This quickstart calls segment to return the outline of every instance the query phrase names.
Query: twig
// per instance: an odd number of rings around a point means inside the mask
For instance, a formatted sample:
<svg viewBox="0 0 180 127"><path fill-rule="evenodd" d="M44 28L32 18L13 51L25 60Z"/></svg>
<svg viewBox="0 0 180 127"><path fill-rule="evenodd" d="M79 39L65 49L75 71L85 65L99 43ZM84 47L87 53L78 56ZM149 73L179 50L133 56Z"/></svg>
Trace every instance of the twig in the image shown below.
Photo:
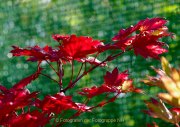
<svg viewBox="0 0 180 127"><path fill-rule="evenodd" d="M77 79L70 84L72 85L69 85L64 89L60 92L66 92L66 90L73 87L83 76L87 75L87 74L95 69L100 66L100 65L105 63L105 62L114 60L115 58L123 54L125 52L123 51L113 56L112 55L108 56L105 60L98 64L92 67L88 70L86 71L81 75L77 78L75 78Z"/></svg>
<svg viewBox="0 0 180 127"><path fill-rule="evenodd" d="M57 72L53 66L46 60L46 61L48 64L57 75L59 76L58 72Z"/></svg>
<svg viewBox="0 0 180 127"><path fill-rule="evenodd" d="M70 85L73 79L74 71L74 60L72 60L71 70L71 74Z"/></svg>
<svg viewBox="0 0 180 127"><path fill-rule="evenodd" d="M59 84L59 82L47 75L42 73L39 73L42 75L46 77Z"/></svg>
<svg viewBox="0 0 180 127"><path fill-rule="evenodd" d="M61 61L58 61L58 69L59 75L58 73L59 78L59 82L60 92L62 88L62 84L63 72L63 65Z"/></svg>
<svg viewBox="0 0 180 127"><path fill-rule="evenodd" d="M83 64L85 63L82 63L78 73L76 79L78 78L80 74L83 67Z"/></svg>

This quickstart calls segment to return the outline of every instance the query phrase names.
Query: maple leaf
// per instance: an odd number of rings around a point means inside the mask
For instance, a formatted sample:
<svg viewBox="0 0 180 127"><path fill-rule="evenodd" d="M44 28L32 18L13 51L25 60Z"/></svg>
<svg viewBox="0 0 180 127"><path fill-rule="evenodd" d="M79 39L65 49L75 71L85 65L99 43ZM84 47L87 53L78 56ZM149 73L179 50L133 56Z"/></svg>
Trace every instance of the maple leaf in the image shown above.
<svg viewBox="0 0 180 127"><path fill-rule="evenodd" d="M140 34L135 37L137 38L135 38L133 43L132 46L134 50L135 55L140 55L144 57L145 58L151 57L152 58L159 59L159 55L163 53L168 52L168 50L163 48L164 47L161 47L166 45L162 42L157 41L157 38L155 38L151 35L148 33L142 33L144 34Z"/></svg>
<svg viewBox="0 0 180 127"><path fill-rule="evenodd" d="M115 91L106 85L103 84L103 85L99 87L95 86L94 86L90 88L84 88L79 92L78 93L82 95L87 96L89 98L91 98L98 95L109 92L115 92Z"/></svg>
<svg viewBox="0 0 180 127"><path fill-rule="evenodd" d="M107 72L105 76L104 77L104 82L105 80L104 84L98 87L96 86L94 86L90 88L84 88L78 93L80 94L89 97L87 98L91 98L98 95L105 93L120 93L124 92L122 93L133 92L141 93L144 92L140 89L135 88L132 83L132 80L128 78L128 74L127 71L125 71L121 73L120 74L117 68L115 68L112 72L111 74L111 72Z"/></svg>
<svg viewBox="0 0 180 127"><path fill-rule="evenodd" d="M145 102L147 107L148 107L148 110L144 110L144 114L145 113L149 115L154 118L159 118L163 120L171 123L176 124L180 122L180 114L176 112L178 111L176 110L173 111L173 109L168 109L162 101L162 100L159 101L153 98L151 98L151 102Z"/></svg>
<svg viewBox="0 0 180 127"><path fill-rule="evenodd" d="M162 70L160 69L153 68L158 75L159 76L154 77L148 76L148 79L142 81L145 81L143 82L149 85L157 86L165 91L164 93L158 93L158 95L157 95L160 100L161 101L154 100L156 99L151 99L151 102L146 102L146 104L149 110L146 110L145 113L155 118L159 118L163 120L174 124L179 127L178 123L180 122L180 81L180 70L178 69L172 68L167 60L163 57L161 59ZM171 108L167 108L164 103L170 104Z"/></svg>
<svg viewBox="0 0 180 127"><path fill-rule="evenodd" d="M118 34L113 37L112 40L115 41L121 41L125 39L127 39L128 36L140 28L139 24L138 24L134 26L130 26L129 28L125 29L121 29L118 33ZM121 42L119 43L124 43L122 42Z"/></svg>
<svg viewBox="0 0 180 127"><path fill-rule="evenodd" d="M52 37L54 40L59 42L64 40L64 41L69 39L70 35L64 35L54 34L56 35L52 35Z"/></svg>
<svg viewBox="0 0 180 127"><path fill-rule="evenodd" d="M148 79L143 80L144 83L149 85L158 86L160 88L165 90L167 92L163 93L160 93L159 92L158 97L167 103L171 105L176 107L180 107L180 70L178 69L172 68L167 60L163 57L161 59L162 70L160 69L153 68L158 75L159 76L153 77L148 76Z"/></svg>
<svg viewBox="0 0 180 127"><path fill-rule="evenodd" d="M65 56L69 58L70 59L80 58L84 58L88 55L93 54L97 52L98 52L98 46L100 46L104 45L101 41L97 40L93 40L91 37L81 36L77 37L76 35L70 35L68 39L68 37L65 37L65 39L59 39L62 40L60 47L59 45L60 50L63 54ZM59 36L61 36L60 34ZM64 38L63 36L62 38Z"/></svg>
<svg viewBox="0 0 180 127"><path fill-rule="evenodd" d="M26 60L31 61L33 62L36 61L50 60L51 62L59 60L61 57L61 53L58 51L60 50L54 49L51 47L50 46L46 46L42 48L36 45L36 46L33 47L21 48L17 46L11 46L13 47L13 51L12 49L11 52L13 55L14 56L28 56L30 57Z"/></svg>
<svg viewBox="0 0 180 127"><path fill-rule="evenodd" d="M42 109L42 111L50 113L51 112L57 113L58 114L65 110L73 109L76 110L86 112L84 111L89 111L90 107L89 107L84 104L76 103L72 101L72 97L70 96L66 96L62 93L58 93L53 96L47 96L42 100L44 101L37 102L40 104L38 104L40 109Z"/></svg>
<svg viewBox="0 0 180 127"><path fill-rule="evenodd" d="M164 28L164 26L166 23L168 21L162 18L157 18L159 17L150 19L148 18L144 20L139 21L135 26L132 26L132 24L129 28L125 29L121 29L118 34L113 37L112 40L115 41L119 41L126 38L134 32L138 30L139 30L141 34L142 32L146 31L149 31L154 32L154 30L156 30ZM166 30L167 32L167 29Z"/></svg>
<svg viewBox="0 0 180 127"><path fill-rule="evenodd" d="M140 21L139 21L137 25L140 26L139 29L141 32L143 31L156 30L160 28L162 28L162 26L164 26L167 22L168 21L163 18L155 17L157 18L152 18L150 19L148 18L144 20Z"/></svg>
<svg viewBox="0 0 180 127"><path fill-rule="evenodd" d="M116 86L120 86L124 81L128 79L128 73L127 72L129 71L125 71L119 74L119 72L117 68L116 68L111 72L113 73L109 72L106 72L106 75L104 77L105 84L109 85L107 86L113 86L111 85Z"/></svg>
<svg viewBox="0 0 180 127"><path fill-rule="evenodd" d="M4 122L4 124L12 127L24 127L25 125L29 127L36 127L43 126L47 124L51 118L51 116L50 118L47 114L37 111L39 110L33 110L35 111L24 113L25 114L21 114L17 116L15 116L15 115L8 118L7 121Z"/></svg>

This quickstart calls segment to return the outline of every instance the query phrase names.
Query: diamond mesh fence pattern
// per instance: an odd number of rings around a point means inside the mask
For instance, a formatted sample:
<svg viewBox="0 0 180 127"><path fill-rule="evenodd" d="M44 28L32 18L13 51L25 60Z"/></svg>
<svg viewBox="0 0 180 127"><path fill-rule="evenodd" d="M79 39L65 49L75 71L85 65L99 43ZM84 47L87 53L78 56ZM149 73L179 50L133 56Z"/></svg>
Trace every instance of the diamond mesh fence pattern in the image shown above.
<svg viewBox="0 0 180 127"><path fill-rule="evenodd" d="M0 83L10 88L15 83L27 75L33 73L35 70L35 63L29 63L25 62L25 58L11 58L11 54L8 54L11 49L11 45L18 45L23 47L35 45L46 46L44 45L56 46L57 43L52 40L51 35L56 33L65 34L73 34L91 36L96 39L105 40L105 43L109 42L114 35L122 28L125 28L136 23L142 19L156 17L164 17L169 20L168 25L170 31L176 34L176 38L173 39L167 38L163 40L169 44L169 53L163 55L175 66L179 66L180 56L179 44L180 26L179 22L180 20L179 0L151 0L147 1L141 0L76 0L0 0L0 73ZM120 71L129 70L129 72L134 81L135 86L143 88L146 90L147 95L127 94L129 95L122 96L114 103L110 104L102 109L98 109L91 113L83 114L80 118L85 119L85 118L93 120L91 118L100 119L121 119L120 122L112 123L94 122L90 121L73 123L67 123L65 126L71 127L84 125L85 126L97 127L104 126L112 127L116 126L121 127L128 127L132 126L137 127L144 127L147 122L152 122L152 119L142 113L141 110L146 108L143 101L158 91L157 89L144 86L144 84L139 83L140 79L144 78L146 74L153 74L152 70L148 67L151 65L158 67L160 65L159 61L148 59L146 60L139 56L136 56L131 52L115 60L105 69L102 68L94 71L79 82L79 87L86 86L103 83L103 78L98 78L104 75L106 70L111 71L114 67L118 67ZM43 97L44 95L51 94L58 91L58 86L47 79L40 77L40 79L35 81L27 87L32 91L37 90L41 91ZM154 120L162 126L168 125L159 120ZM66 76L64 82L68 81L69 77ZM68 94L72 95L72 90ZM80 97L72 96L76 99ZM169 127L172 125L168 124Z"/></svg>

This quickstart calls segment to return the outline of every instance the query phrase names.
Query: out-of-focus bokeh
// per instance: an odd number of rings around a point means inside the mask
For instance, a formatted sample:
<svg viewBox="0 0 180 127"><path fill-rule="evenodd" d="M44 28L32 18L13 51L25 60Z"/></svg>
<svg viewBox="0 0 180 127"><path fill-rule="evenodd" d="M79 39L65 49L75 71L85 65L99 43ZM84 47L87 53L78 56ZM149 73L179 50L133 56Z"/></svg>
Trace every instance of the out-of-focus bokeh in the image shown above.
<svg viewBox="0 0 180 127"><path fill-rule="evenodd" d="M0 83L10 88L14 84L23 78L32 73L36 70L36 64L31 62L25 62L26 58L12 58L12 56L9 52L12 45L18 45L22 47L35 45L46 46L44 45L56 46L58 43L52 40L51 35L56 33L63 34L73 34L91 36L96 39L105 40L105 43L109 42L114 35L122 28L125 28L136 23L140 20L147 18L158 17L164 17L169 21L167 25L171 32L175 33L175 39L167 38L162 40L169 44L169 53L164 54L173 66L178 66L180 62L180 47L179 43L180 27L180 4L179 0L98 0L30 0L0 0ZM113 103L108 105L103 108L100 108L90 113L84 114L79 118L83 119L87 118L91 121L67 123L65 126L71 127L76 126L98 127L105 126L112 127L116 126L121 127L144 127L146 123L151 122L154 120L141 112L142 109L145 109L145 104L142 102L158 92L157 88L144 86L145 85L139 81L148 74L154 74L150 67L152 65L156 67L160 67L160 62L156 60L146 59L146 60L139 56L135 56L132 52L130 52L112 62L107 68L94 71L82 79L79 83L79 88L82 87L101 84L103 83L103 75L107 70L111 71L114 67L118 67L120 71L129 70L129 72L134 81L135 86L140 87L145 89L147 95L130 94L121 96ZM54 93L58 91L58 86L48 79L41 77L27 87L32 91L41 91L41 99L45 95ZM92 118L97 119L118 119L121 121L114 123L92 121ZM166 126L171 127L172 125L163 122L159 120L155 120L160 126ZM76 96L71 90L68 94L73 96L74 100L79 100L80 96ZM65 83L69 80L68 74L64 80ZM68 66L64 73L67 74L69 70ZM50 71L49 71L53 78L54 74ZM44 68L48 68L48 66L44 64ZM95 104L97 100L93 100Z"/></svg>

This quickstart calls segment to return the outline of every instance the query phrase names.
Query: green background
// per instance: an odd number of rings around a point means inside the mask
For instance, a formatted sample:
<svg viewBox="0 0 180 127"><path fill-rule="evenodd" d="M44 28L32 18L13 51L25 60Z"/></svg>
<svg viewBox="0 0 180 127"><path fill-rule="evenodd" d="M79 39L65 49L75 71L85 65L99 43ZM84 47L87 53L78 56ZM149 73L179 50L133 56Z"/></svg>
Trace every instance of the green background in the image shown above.
<svg viewBox="0 0 180 127"><path fill-rule="evenodd" d="M12 45L18 45L22 47L35 45L46 46L44 45L56 46L58 43L52 40L51 35L56 33L65 34L73 34L91 36L96 39L105 40L105 43L109 42L114 35L122 28L126 28L142 19L156 17L164 17L169 21L167 25L170 31L176 34L176 36L173 40L170 38L162 39L169 44L169 53L164 54L173 66L178 66L180 59L179 40L180 30L180 19L179 0L0 0L0 83L9 88L23 78L36 71L36 63L26 62L26 58L11 58L9 53ZM148 74L154 74L149 66L161 67L159 61L150 59L143 59L142 57L134 55L130 52L110 63L109 67L97 69L82 79L78 84L77 89L86 86L99 85L103 83L103 76L107 70L111 71L116 65L120 71L129 70L131 79L133 77L135 86L140 87L145 89L146 95L131 94L121 97L113 103L93 111L94 112L84 114L79 118L86 119L84 118L91 119L93 118L98 119L115 119L120 118L123 122L115 123L104 123L92 122L68 123L64 126L71 127L75 126L104 127L116 127L114 126L123 127L144 127L148 123L154 120L141 112L142 109L146 109L145 105L143 101L154 95L158 92L158 89L148 87L139 81ZM40 78L28 86L31 92L36 90L41 91L40 98L48 94L52 94L58 91L57 85L51 81L41 76ZM65 75L64 83L68 82L69 78L68 72L70 69L67 64L65 71ZM70 91L66 94L72 95L74 100L78 100L82 97L75 95L73 91ZM172 125L159 120L155 120L161 126L166 126L171 127ZM50 73L53 78L56 78L52 71L46 71ZM94 99L91 103L95 103L99 99ZM49 68L45 64L44 68Z"/></svg>

